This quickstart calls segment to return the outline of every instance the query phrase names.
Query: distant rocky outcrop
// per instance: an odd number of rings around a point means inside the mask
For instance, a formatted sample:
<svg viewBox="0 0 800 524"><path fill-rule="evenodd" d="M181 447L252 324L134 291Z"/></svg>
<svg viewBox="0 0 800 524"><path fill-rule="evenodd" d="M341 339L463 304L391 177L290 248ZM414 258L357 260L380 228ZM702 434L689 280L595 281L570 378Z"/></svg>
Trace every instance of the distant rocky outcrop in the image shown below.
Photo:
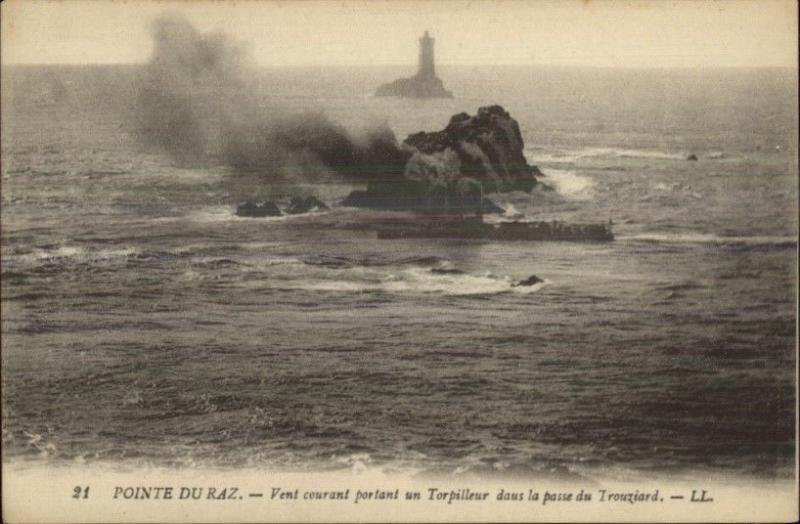
<svg viewBox="0 0 800 524"><path fill-rule="evenodd" d="M416 133L408 136L400 148L407 156L401 176L377 177L367 183L367 189L352 192L341 204L347 206L416 211L449 215L465 214L504 213L503 209L484 197L489 193L519 190L529 192L538 185L537 177L543 176L537 167L529 165L523 153L524 144L518 123L499 105L481 107L474 117L463 112L454 116L442 131Z"/></svg>
<svg viewBox="0 0 800 524"><path fill-rule="evenodd" d="M545 281L535 275L532 275L526 279L521 280L513 284L512 283L512 287L526 286L532 286Z"/></svg>
<svg viewBox="0 0 800 524"><path fill-rule="evenodd" d="M429 271L434 274L453 275L461 275L466 273L461 270L453 268L433 268Z"/></svg>
<svg viewBox="0 0 800 524"><path fill-rule="evenodd" d="M246 217L269 217L280 216L283 214L275 203L267 201L260 201L256 202L248 201L237 206L236 213L237 216Z"/></svg>
<svg viewBox="0 0 800 524"><path fill-rule="evenodd" d="M452 98L452 93L444 88L443 82L436 76L434 60L434 40L426 30L420 41L420 50L418 71L415 76L408 78L402 78L380 86L376 91L375 96L394 96L414 98Z"/></svg>
<svg viewBox="0 0 800 524"><path fill-rule="evenodd" d="M247 201L237 206L236 215L244 217L267 217L282 216L283 213L276 203L269 201ZM283 210L286 214L295 215L302 214L314 211L328 210L329 208L325 203L313 196L305 197L300 197L296 196L291 198L288 204Z"/></svg>
<svg viewBox="0 0 800 524"><path fill-rule="evenodd" d="M412 98L453 98L453 93L444 87L442 80L437 77L423 77L416 75L412 77L398 79L392 82L379 86L375 93L375 96L394 96Z"/></svg>
<svg viewBox="0 0 800 524"><path fill-rule="evenodd" d="M300 214L309 212L313 210L326 210L330 208L323 202L313 196L306 197L308 198L294 197L293 196L288 206L285 210L287 214Z"/></svg>

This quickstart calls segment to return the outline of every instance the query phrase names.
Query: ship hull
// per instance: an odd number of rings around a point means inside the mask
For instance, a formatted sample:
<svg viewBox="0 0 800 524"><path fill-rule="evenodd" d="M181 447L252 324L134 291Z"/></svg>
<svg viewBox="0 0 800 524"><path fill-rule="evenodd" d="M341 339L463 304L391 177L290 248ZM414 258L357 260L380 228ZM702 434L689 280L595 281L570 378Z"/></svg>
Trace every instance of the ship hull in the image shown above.
<svg viewBox="0 0 800 524"><path fill-rule="evenodd" d="M452 223L403 224L381 227L378 231L378 239L430 238L482 239L504 241L562 241L585 242L606 242L615 240L610 225L603 224L567 224L556 222L510 222L494 224L467 222L454 222Z"/></svg>

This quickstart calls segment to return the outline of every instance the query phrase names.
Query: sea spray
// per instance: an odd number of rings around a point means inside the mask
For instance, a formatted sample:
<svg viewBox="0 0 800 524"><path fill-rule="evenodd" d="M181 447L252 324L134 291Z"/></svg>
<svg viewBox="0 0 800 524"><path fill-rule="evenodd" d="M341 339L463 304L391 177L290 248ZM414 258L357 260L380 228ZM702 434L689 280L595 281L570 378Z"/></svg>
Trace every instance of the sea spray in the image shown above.
<svg viewBox="0 0 800 524"><path fill-rule="evenodd" d="M559 194L568 199L573 200L587 200L592 198L594 182L592 178L584 175L579 175L572 171L553 169L549 169L545 172L547 176L547 183L553 187Z"/></svg>

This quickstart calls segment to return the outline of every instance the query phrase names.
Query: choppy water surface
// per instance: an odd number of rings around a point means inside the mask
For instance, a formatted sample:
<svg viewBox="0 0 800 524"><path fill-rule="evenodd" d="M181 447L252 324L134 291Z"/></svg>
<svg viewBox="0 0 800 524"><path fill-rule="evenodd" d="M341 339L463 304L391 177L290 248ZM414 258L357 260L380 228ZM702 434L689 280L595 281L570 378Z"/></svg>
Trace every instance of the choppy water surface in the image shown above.
<svg viewBox="0 0 800 524"><path fill-rule="evenodd" d="M225 169L182 169L136 142L130 125L132 68L18 68L4 73L2 224L3 433L5 460L154 463L318 470L367 466L393 470L601 476L648 475L663 471L785 476L792 472L794 442L795 302L797 166L794 76L783 71L648 73L557 70L450 70L446 82L459 96L453 100L420 102L370 98L371 89L395 71L326 71L314 78L306 71L266 71L268 95L292 107L315 106L348 125L385 117L401 138L410 131L441 128L451 114L497 101L521 123L530 162L540 165L554 191L496 197L516 216L535 220L614 221L615 243L597 244L418 240L384 241L369 231L342 226L368 220L361 211L343 208L303 217L246 220L232 214L238 196ZM339 184L303 188L333 203L352 188ZM511 285L534 273L546 281L532 288ZM300 191L281 186L270 193Z"/></svg>

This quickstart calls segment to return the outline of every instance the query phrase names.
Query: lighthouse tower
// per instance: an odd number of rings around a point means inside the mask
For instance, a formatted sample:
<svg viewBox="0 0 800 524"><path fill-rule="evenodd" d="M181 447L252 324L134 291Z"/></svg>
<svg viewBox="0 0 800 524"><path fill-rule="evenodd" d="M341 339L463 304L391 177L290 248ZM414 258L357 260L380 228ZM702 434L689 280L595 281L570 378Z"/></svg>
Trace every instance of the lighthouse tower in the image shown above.
<svg viewBox="0 0 800 524"><path fill-rule="evenodd" d="M422 38L419 39L420 44L419 67L417 76L423 78L436 78L434 63L434 43L435 39L430 37L428 31L426 30Z"/></svg>
<svg viewBox="0 0 800 524"><path fill-rule="evenodd" d="M436 75L434 61L434 40L426 30L419 40L419 59L418 70L415 76L408 78L401 78L389 83L379 86L376 92L376 96L399 96L413 98L452 98L452 93L444 88L442 81Z"/></svg>

